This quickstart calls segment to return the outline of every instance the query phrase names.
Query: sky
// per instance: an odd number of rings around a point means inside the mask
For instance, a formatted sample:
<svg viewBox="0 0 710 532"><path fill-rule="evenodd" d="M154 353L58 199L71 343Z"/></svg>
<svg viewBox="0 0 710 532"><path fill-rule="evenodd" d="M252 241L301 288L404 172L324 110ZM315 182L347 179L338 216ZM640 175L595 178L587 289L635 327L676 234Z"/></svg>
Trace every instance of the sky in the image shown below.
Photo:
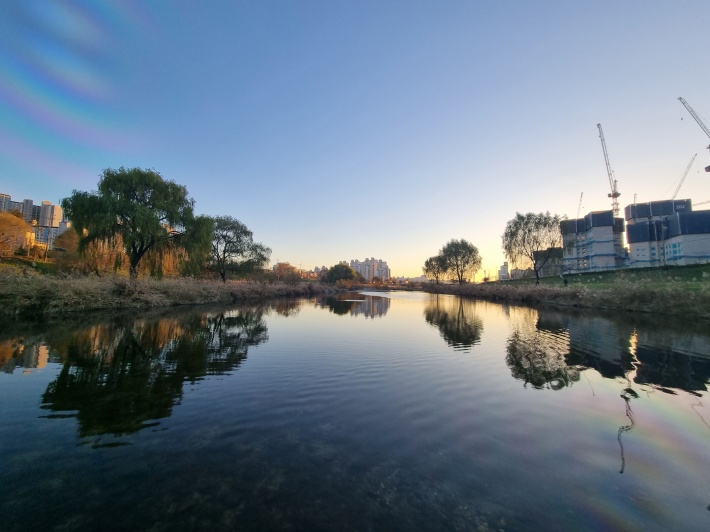
<svg viewBox="0 0 710 532"><path fill-rule="evenodd" d="M199 214L233 216L248 226L258 241L272 248L272 262L288 262L306 269L372 257L387 261L394 276L421 276L423 263L451 239L466 239L477 247L484 261L480 274L495 274L504 260L500 236L516 212L549 212L573 218L595 210L610 210L610 187L597 125L601 123L622 206L671 198L693 154L698 154L676 198L710 201L709 139L677 98L684 97L710 128L709 1L657 1L400 1L354 0L194 1L0 0L0 192L21 199L60 201L74 190L93 191L105 168L155 168L164 178L186 186Z"/></svg>

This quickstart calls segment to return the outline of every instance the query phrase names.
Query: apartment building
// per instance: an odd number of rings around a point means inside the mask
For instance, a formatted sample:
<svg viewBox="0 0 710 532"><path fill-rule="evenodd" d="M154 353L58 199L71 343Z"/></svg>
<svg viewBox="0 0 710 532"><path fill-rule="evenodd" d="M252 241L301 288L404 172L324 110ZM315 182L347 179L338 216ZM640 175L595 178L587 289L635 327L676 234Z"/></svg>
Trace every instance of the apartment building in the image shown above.
<svg viewBox="0 0 710 532"><path fill-rule="evenodd" d="M623 218L613 217L613 210L591 212L583 218L568 220L564 220L559 224L563 240L562 273L577 273L618 269L625 265L626 257L626 251L623 244L623 237L625 230Z"/></svg>
<svg viewBox="0 0 710 532"><path fill-rule="evenodd" d="M355 260L351 260L349 264L351 268L364 277L368 282L372 280L373 277L377 277L381 279L387 279L391 277L391 272L386 261L373 258L368 258L363 261Z"/></svg>
<svg viewBox="0 0 710 532"><path fill-rule="evenodd" d="M21 202L13 201L10 195L6 194L0 194L0 211L7 211L15 209L21 212L23 216L23 220L33 227L34 235L32 239L32 245L37 245L46 247L52 250L54 239L71 226L71 223L64 219L63 210L59 205L53 204L49 201L42 201L40 205L35 205L32 199L25 199Z"/></svg>
<svg viewBox="0 0 710 532"><path fill-rule="evenodd" d="M683 265L710 262L710 210L693 211L691 199L682 200L666 200L626 206L625 210L631 267L649 267L669 265Z"/></svg>

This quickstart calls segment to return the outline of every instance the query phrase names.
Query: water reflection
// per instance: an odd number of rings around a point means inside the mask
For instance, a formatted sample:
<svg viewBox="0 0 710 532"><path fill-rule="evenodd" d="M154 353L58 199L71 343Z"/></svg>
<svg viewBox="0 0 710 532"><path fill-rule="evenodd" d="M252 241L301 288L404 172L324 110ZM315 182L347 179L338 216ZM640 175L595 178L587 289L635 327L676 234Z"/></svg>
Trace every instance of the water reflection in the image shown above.
<svg viewBox="0 0 710 532"><path fill-rule="evenodd" d="M710 337L702 324L676 322L666 319L662 325L650 317L627 315L606 317L548 311L541 311L541 316L546 315L545 321L552 319L568 329L570 342L568 363L582 365L596 370L607 378L624 378L638 385L649 385L660 391L670 392L671 387L693 393L706 390L710 378Z"/></svg>
<svg viewBox="0 0 710 532"><path fill-rule="evenodd" d="M603 316L590 313L580 313L543 309L536 310L509 306L510 326L506 360L514 377L537 387L548 386L553 389L569 386L579 379L579 369L592 368L605 378L628 380L629 389L632 384L651 386L660 391L671 393L678 389L693 393L705 391L710 380L710 337L701 326L666 322L662 328L652 318L629 315Z"/></svg>
<svg viewBox="0 0 710 532"><path fill-rule="evenodd" d="M513 377L523 381L525 386L529 384L538 389L544 387L554 390L558 390L571 385L580 379L580 372L577 367L569 365L566 358L569 351L569 342L564 332L555 328L550 330L543 326L543 320L538 318L538 312L534 310L525 308L517 308L507 343L507 350L506 361Z"/></svg>
<svg viewBox="0 0 710 532"><path fill-rule="evenodd" d="M0 371L7 373L12 373L18 368L23 368L24 373L31 372L32 369L43 369L49 361L49 350L46 344L39 339L30 337L25 339L17 338L8 339L0 341Z"/></svg>
<svg viewBox="0 0 710 532"><path fill-rule="evenodd" d="M634 370L633 355L630 350L631 340L635 333L635 325L630 322L610 319L602 316L591 314L584 316L568 312L548 310L539 310L538 328L553 334L563 334L567 336L568 342L567 362L571 365L582 366L594 369L607 378L623 378L630 371Z"/></svg>
<svg viewBox="0 0 710 532"><path fill-rule="evenodd" d="M320 295L315 298L316 306L329 309L333 313L337 315L344 315L363 316L366 318L382 317L388 312L391 302L390 298L356 292L344 292L333 295Z"/></svg>
<svg viewBox="0 0 710 532"><path fill-rule="evenodd" d="M442 337L451 347L458 350L469 351L471 347L479 343L483 329L483 322L476 312L476 302L471 300L438 295L429 301L424 311L424 316L427 323L438 328Z"/></svg>
<svg viewBox="0 0 710 532"><path fill-rule="evenodd" d="M208 375L220 375L236 370L246 358L249 347L267 342L268 336L264 315L270 308L261 306L211 313L196 312L135 320L131 318L116 318L112 321L82 328L56 327L46 331L43 343L33 338L13 338L0 343L3 370L12 372L20 363L27 367L41 367L49 359L62 364L59 374L48 386L42 397L42 408L54 412L46 417L73 417L77 419L79 437L84 438L111 434L115 436L128 435L157 424L159 419L170 416L174 405L178 404L182 397L184 383L198 381ZM293 313L297 306L289 305L273 309L281 313Z"/></svg>
<svg viewBox="0 0 710 532"><path fill-rule="evenodd" d="M619 472L623 475L626 463L622 438L622 434L629 431L635 427L635 419L631 407L630 402L632 398L636 398L639 396L630 388L628 388L620 395L625 402L626 415L630 422L630 424L621 426L618 431L617 438L620 447L621 459L621 468Z"/></svg>

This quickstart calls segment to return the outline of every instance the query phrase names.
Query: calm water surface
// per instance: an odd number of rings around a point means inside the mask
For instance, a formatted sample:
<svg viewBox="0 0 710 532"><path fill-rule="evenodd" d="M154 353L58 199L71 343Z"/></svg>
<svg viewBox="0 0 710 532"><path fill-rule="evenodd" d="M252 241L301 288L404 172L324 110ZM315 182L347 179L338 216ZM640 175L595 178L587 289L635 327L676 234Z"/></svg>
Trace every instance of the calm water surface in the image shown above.
<svg viewBox="0 0 710 532"><path fill-rule="evenodd" d="M140 316L91 316L75 322L1 325L0 334L0 530L236 530L710 530L710 331L707 325L532 309L414 293L363 293L244 307L174 311Z"/></svg>

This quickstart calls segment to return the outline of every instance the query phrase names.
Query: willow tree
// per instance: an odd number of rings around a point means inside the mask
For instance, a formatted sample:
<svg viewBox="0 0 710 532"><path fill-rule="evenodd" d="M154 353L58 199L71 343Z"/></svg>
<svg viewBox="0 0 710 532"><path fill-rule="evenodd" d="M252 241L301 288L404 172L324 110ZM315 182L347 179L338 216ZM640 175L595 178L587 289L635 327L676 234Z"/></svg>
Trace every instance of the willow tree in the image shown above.
<svg viewBox="0 0 710 532"><path fill-rule="evenodd" d="M211 221L206 217L194 217L194 200L188 197L187 188L165 179L155 170L122 167L118 169L105 169L98 184L98 190L93 192L73 191L72 195L61 202L62 206L80 237L79 251L83 252L94 242L113 242L120 239L129 261L130 279L137 279L140 260L150 251L157 251L172 246L183 247L197 256L204 256L204 250L209 248L211 237Z"/></svg>
<svg viewBox="0 0 710 532"><path fill-rule="evenodd" d="M539 284L540 272L545 265L554 257L561 247L562 243L562 235L560 229L561 216L547 213L530 213L524 214L516 213L516 217L507 223L502 239L504 254L514 266L532 266L536 279L536 284Z"/></svg>

